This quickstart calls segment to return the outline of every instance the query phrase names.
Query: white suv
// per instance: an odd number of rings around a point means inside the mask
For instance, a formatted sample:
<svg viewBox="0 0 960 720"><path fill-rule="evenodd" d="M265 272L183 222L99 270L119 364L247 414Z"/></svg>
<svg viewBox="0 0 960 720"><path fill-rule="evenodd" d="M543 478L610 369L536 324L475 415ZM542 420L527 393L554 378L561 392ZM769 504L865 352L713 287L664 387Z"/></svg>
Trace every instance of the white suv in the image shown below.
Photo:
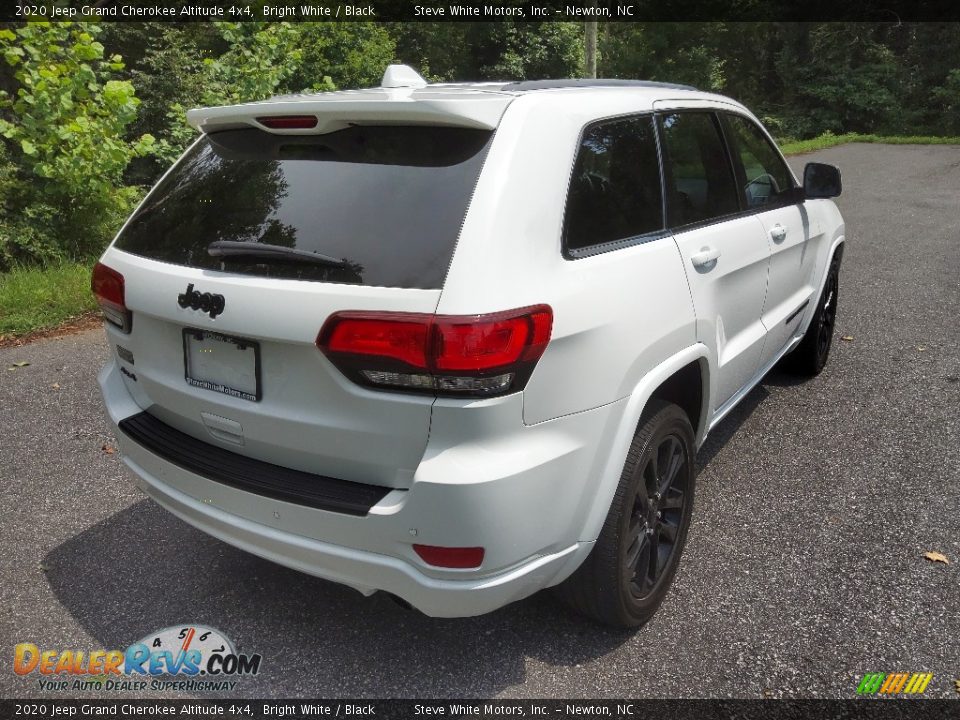
<svg viewBox="0 0 960 720"><path fill-rule="evenodd" d="M676 573L693 506L695 452L713 426L784 356L800 372L816 375L828 360L845 226L831 197L840 193L840 173L830 165L810 164L799 184L766 132L747 109L732 100L683 86L633 81L562 81L429 85L407 67L393 66L376 89L274 98L270 101L190 111L189 119L203 134L154 187L95 267L92 287L103 309L112 356L99 378L111 426L140 487L179 518L224 541L269 560L370 593L381 589L436 617L485 613L553 585L576 608L608 624L635 627L655 613Z"/></svg>

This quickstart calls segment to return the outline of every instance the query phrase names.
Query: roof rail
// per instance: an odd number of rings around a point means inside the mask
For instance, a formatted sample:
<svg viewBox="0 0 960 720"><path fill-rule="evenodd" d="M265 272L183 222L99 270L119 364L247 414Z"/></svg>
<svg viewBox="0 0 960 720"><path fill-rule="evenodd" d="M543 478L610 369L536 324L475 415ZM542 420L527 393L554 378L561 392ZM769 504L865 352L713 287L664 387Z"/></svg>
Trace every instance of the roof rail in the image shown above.
<svg viewBox="0 0 960 720"><path fill-rule="evenodd" d="M641 87L696 91L695 87L687 85L653 81L622 79L547 79L549 80L517 81L503 85L502 90L507 91L526 91L582 87Z"/></svg>

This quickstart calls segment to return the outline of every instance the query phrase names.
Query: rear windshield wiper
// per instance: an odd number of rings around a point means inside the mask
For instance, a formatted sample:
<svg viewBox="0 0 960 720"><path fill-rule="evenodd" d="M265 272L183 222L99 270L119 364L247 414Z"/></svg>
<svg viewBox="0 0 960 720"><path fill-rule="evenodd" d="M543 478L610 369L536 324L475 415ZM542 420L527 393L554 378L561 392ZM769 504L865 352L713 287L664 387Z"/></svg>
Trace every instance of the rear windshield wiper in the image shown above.
<svg viewBox="0 0 960 720"><path fill-rule="evenodd" d="M247 257L278 260L298 260L333 267L348 267L347 261L323 254L281 246L254 242L234 241L214 241L208 245L207 251L210 256L217 257Z"/></svg>

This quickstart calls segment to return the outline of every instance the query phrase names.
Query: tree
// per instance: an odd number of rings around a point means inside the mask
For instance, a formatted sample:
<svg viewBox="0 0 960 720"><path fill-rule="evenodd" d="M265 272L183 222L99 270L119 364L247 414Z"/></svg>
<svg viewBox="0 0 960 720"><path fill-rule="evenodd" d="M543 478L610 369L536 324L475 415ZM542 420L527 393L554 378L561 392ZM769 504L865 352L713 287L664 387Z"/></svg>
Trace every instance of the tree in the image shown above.
<svg viewBox="0 0 960 720"><path fill-rule="evenodd" d="M942 85L934 88L931 93L931 105L938 110L939 123L936 127L937 132L946 132L960 135L960 68L950 71Z"/></svg>
<svg viewBox="0 0 960 720"><path fill-rule="evenodd" d="M447 23L417 23L395 24L389 27L396 40L396 54L400 61L417 66L424 77L437 81L513 80L576 77L582 73L584 46L582 26L576 23L550 22L504 22Z"/></svg>
<svg viewBox="0 0 960 720"><path fill-rule="evenodd" d="M467 40L476 65L475 74L467 79L514 80L578 77L581 73L584 60L584 41L582 25L575 23L546 22L541 23L504 21L496 23L474 23L468 30Z"/></svg>
<svg viewBox="0 0 960 720"><path fill-rule="evenodd" d="M884 26L861 23L824 23L806 27L785 29L785 41L775 61L790 112L796 119L791 122L791 132L802 136L816 134L828 130L835 133L869 132L894 126L900 106L898 96L901 83L900 69L893 53L883 42Z"/></svg>
<svg viewBox="0 0 960 720"><path fill-rule="evenodd" d="M212 52L216 45L203 36L192 35L193 49L185 54L183 42L185 30L163 29L157 42L145 55L143 66L133 73L136 78L167 101L165 131L159 145L159 153L165 162L172 162L196 135L186 122L186 110L191 107L231 104L265 99L277 94L375 85L394 56L394 43L384 28L374 23L328 23L222 22L213 24L220 41L220 52ZM179 79L175 86L156 79L158 74Z"/></svg>
<svg viewBox="0 0 960 720"><path fill-rule="evenodd" d="M129 211L137 190L122 185L123 172L133 157L150 152L155 139L147 134L130 143L125 137L125 130L135 119L139 102L129 81L114 79L123 66L120 55L105 57L103 45L96 40L100 27L92 24L31 22L15 30L0 29L0 54L13 71L15 90L0 93L0 136L5 137L6 151L17 170L4 170L7 195L0 219L0 266L19 260L49 261L62 257L83 257L98 249Z"/></svg>
<svg viewBox="0 0 960 720"><path fill-rule="evenodd" d="M705 90L722 90L726 82L724 70L725 60L717 50L718 41L727 31L724 23L609 23L600 39L601 75L616 78L631 78L689 84Z"/></svg>
<svg viewBox="0 0 960 720"><path fill-rule="evenodd" d="M419 71L422 76L431 81L440 82L446 81L476 79L477 70L472 55L472 46L466 35L473 24L452 22L446 23L398 23L390 23L387 28L395 43L395 55L399 62L410 65Z"/></svg>
<svg viewBox="0 0 960 720"><path fill-rule="evenodd" d="M394 40L382 24L366 22L328 23L302 23L295 25L299 34L298 45L303 51L300 65L284 84L292 91L360 88L378 85L386 67L394 61L396 48Z"/></svg>
<svg viewBox="0 0 960 720"><path fill-rule="evenodd" d="M157 153L167 163L172 162L195 137L195 133L186 120L186 112L190 107L226 105L265 99L277 93L286 81L298 70L303 54L299 44L300 32L292 23L250 22L216 22L215 26L227 49L217 57L204 57L188 86L191 90L190 95L171 104L167 114L168 133L158 144Z"/></svg>
<svg viewBox="0 0 960 720"><path fill-rule="evenodd" d="M585 41L585 61L584 76L588 78L597 78L597 50L598 24L596 20L592 20L584 23Z"/></svg>

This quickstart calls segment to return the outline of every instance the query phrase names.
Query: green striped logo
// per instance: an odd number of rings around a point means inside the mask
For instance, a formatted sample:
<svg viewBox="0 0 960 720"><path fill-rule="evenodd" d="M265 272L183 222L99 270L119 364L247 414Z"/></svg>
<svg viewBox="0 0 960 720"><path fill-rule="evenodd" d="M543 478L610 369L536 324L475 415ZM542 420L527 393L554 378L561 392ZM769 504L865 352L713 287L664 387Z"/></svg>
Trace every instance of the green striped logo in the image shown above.
<svg viewBox="0 0 960 720"><path fill-rule="evenodd" d="M874 694L922 694L934 676L930 673L867 673L863 677L857 689L857 694L867 695Z"/></svg>

